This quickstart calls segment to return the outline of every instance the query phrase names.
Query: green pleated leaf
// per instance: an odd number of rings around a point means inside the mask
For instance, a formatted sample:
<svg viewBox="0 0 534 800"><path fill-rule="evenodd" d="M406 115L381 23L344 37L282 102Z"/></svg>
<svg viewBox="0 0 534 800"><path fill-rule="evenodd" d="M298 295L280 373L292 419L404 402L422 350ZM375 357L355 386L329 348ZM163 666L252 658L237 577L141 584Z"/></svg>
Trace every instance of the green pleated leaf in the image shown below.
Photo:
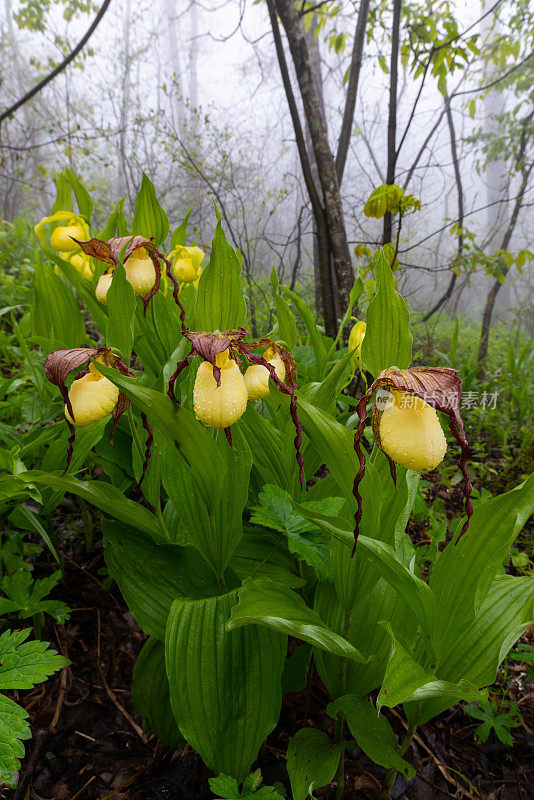
<svg viewBox="0 0 534 800"><path fill-rule="evenodd" d="M213 575L197 551L192 548L173 545L156 544L146 536L120 523L104 520L102 526L104 537L106 563L110 574L116 581L134 617L145 632L163 641L170 607L177 597L199 598L214 593L218 587Z"/></svg>
<svg viewBox="0 0 534 800"><path fill-rule="evenodd" d="M289 298L298 312L307 330L314 353L317 370L316 378L320 380L323 374L326 359L327 349L324 336L321 333L317 326L314 314L297 294L287 287L280 286L281 291Z"/></svg>
<svg viewBox="0 0 534 800"><path fill-rule="evenodd" d="M327 706L327 713L335 719L340 713L345 716L350 731L359 746L373 762L388 769L393 768L402 773L407 779L411 779L415 774L413 766L404 761L397 751L398 746L396 736L387 719L377 711L367 699L348 694L339 698Z"/></svg>
<svg viewBox="0 0 534 800"><path fill-rule="evenodd" d="M246 316L246 307L245 300L241 287L241 265L235 251L228 241L219 219L214 235L209 263L204 269L200 278L194 314L196 330L212 332L217 330L224 331L235 329L245 324Z"/></svg>
<svg viewBox="0 0 534 800"><path fill-rule="evenodd" d="M155 539L165 540L160 529L156 518L150 511L134 501L126 499L121 491L112 485L99 481L81 481L68 475L60 477L35 470L23 473L17 476L28 484L44 485L63 493L70 492L80 497L111 516L147 533Z"/></svg>
<svg viewBox="0 0 534 800"><path fill-rule="evenodd" d="M241 782L247 774L251 764L256 758L261 744L277 723L281 706L281 679L287 646L286 636L254 626L228 632L225 627L237 598L234 590L230 594L198 600L175 600L169 615L165 647L172 710L182 734L202 758L207 767L217 773L223 772Z"/></svg>
<svg viewBox="0 0 534 800"><path fill-rule="evenodd" d="M159 428L168 442L174 442L182 455L194 470L197 484L205 502L209 505L222 495L219 476L224 473L224 464L217 443L207 428L196 420L193 413L181 406L175 405L167 395L142 385L136 379L123 376L116 370L99 364L98 369L124 392L140 410L146 413L151 423Z"/></svg>
<svg viewBox="0 0 534 800"><path fill-rule="evenodd" d="M534 474L523 485L505 494L493 498L477 506L471 519L469 529L457 543L452 542L441 555L432 574L430 583L439 610L434 631L434 645L438 656L446 653L455 642L466 624L475 618L513 542L534 509Z"/></svg>
<svg viewBox="0 0 534 800"><path fill-rule="evenodd" d="M169 226L167 215L159 203L157 199L154 187L147 175L143 172L142 184L135 201L135 211L132 223L132 230L134 234L149 237L154 237L156 246L161 246L167 237Z"/></svg>
<svg viewBox="0 0 534 800"><path fill-rule="evenodd" d="M80 214L89 222L93 211L93 202L89 193L76 175L70 168L66 167L64 171L65 178L72 189L74 193Z"/></svg>
<svg viewBox="0 0 534 800"><path fill-rule="evenodd" d="M185 742L178 729L173 715L169 713L170 705L170 693L165 664L165 647L158 639L151 637L146 642L138 657L133 671L132 698L137 711L142 719L144 729L147 733L156 735L159 740L172 750L180 749Z"/></svg>
<svg viewBox="0 0 534 800"><path fill-rule="evenodd" d="M106 297L108 309L108 321L106 329L106 345L119 351L125 363L129 364L134 341L134 325L136 306L136 299L132 285L128 282L124 265L120 262L114 269L112 282Z"/></svg>
<svg viewBox="0 0 534 800"><path fill-rule="evenodd" d="M293 636L337 655L364 662L366 658L344 638L327 627L319 615L305 604L303 599L287 586L277 584L268 578L249 578L243 582L243 587L239 592L239 604L233 608L228 628L232 629L242 626L256 623Z"/></svg>
<svg viewBox="0 0 534 800"><path fill-rule="evenodd" d="M107 323L107 314L102 305L96 299L94 288L90 282L79 273L71 263L62 259L56 251L42 243L41 248L48 258L56 264L68 280L74 287L85 305L90 312L92 318L96 323L101 331L105 331Z"/></svg>
<svg viewBox="0 0 534 800"><path fill-rule="evenodd" d="M294 350L297 339L297 331L295 318L288 304L282 296L275 293L275 300L277 316L277 329L276 338L284 342L290 351Z"/></svg>
<svg viewBox="0 0 534 800"><path fill-rule="evenodd" d="M392 547L383 542L360 535L358 542L355 558L370 562L377 567L381 575L403 598L413 611L420 623L421 627L429 636L433 628L436 612L434 597L428 585L414 574L402 561ZM309 509L302 505L294 503L295 509L305 517L311 519L345 546L347 558L349 560L354 541L352 532L340 526L347 524L342 520L335 518L330 518Z"/></svg>
<svg viewBox="0 0 534 800"><path fill-rule="evenodd" d="M289 477L284 467L282 455L282 438L280 433L271 422L261 415L254 409L253 405L249 403L245 413L236 424L235 429L241 431L251 450L253 461L253 468L257 470L263 484L274 484L287 489Z"/></svg>
<svg viewBox="0 0 534 800"><path fill-rule="evenodd" d="M362 345L362 360L364 367L372 373L375 378L381 370L394 366L404 370L409 367L411 362L412 338L409 328L409 312L405 299L394 289L393 274L388 261L380 249L375 266L375 277L377 284L377 291L368 308L366 333Z"/></svg>
<svg viewBox="0 0 534 800"><path fill-rule="evenodd" d="M52 207L52 214L58 211L65 210L72 210L73 208L72 192L71 187L67 179L63 173L60 173L55 181L56 185L56 199Z"/></svg>
<svg viewBox="0 0 534 800"><path fill-rule="evenodd" d="M377 699L377 709L381 710L382 706L393 707L404 702L415 702L437 698L446 698L447 707L462 699L470 702L477 701L484 701L487 697L487 693L480 692L474 684L461 678L456 684L436 678L435 674L424 669L415 659L395 638L388 622L381 622L383 626L390 636L392 645L390 657L380 692Z"/></svg>
<svg viewBox="0 0 534 800"><path fill-rule="evenodd" d="M333 779L344 747L343 743L332 743L328 735L322 731L311 728L303 728L290 740L287 753L287 770L289 775L294 800L305 800L312 795L313 791L329 784Z"/></svg>
<svg viewBox="0 0 534 800"><path fill-rule="evenodd" d="M171 238L171 250L174 250L176 247L185 245L186 232L189 219L192 212L192 208L191 208L177 228L174 231Z"/></svg>
<svg viewBox="0 0 534 800"><path fill-rule="evenodd" d="M118 203L111 213L105 225L97 234L97 238L106 241L117 236L119 237L127 235L127 224L124 216L123 209L125 200L123 197Z"/></svg>
<svg viewBox="0 0 534 800"><path fill-rule="evenodd" d="M448 681L458 681L463 678L478 687L490 686L495 680L498 668L512 646L533 621L534 578L519 578L507 576L499 576L489 591L475 619L465 623L447 652L441 658L436 673L439 678ZM423 724L449 707L448 699L433 698L414 705L414 709L407 706L407 712L417 721Z"/></svg>
<svg viewBox="0 0 534 800"><path fill-rule="evenodd" d="M34 271L33 284L33 298L31 312L31 321L32 335L50 343L48 349L67 349L79 347L86 338L85 324L75 295L63 279L49 266L43 263L36 263Z"/></svg>

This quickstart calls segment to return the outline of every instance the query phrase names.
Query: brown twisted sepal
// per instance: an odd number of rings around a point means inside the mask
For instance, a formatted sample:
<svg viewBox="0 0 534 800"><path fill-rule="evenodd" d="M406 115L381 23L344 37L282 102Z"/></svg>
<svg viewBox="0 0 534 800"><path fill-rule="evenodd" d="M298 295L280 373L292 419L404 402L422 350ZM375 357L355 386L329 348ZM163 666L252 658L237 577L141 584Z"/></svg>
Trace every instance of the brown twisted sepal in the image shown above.
<svg viewBox="0 0 534 800"><path fill-rule="evenodd" d="M145 317L150 299L158 292L161 282L161 259L165 260L163 256L158 250L153 241L154 237L146 237L138 235L133 235L122 237L115 237L105 241L94 237L87 241L75 240L86 255L108 264L108 272L118 265L122 251L124 264L137 248L145 248L154 266L156 278L153 286L147 294L143 296L144 310Z"/></svg>
<svg viewBox="0 0 534 800"><path fill-rule="evenodd" d="M403 370L393 367L383 370L358 403L357 408L359 423L354 436L354 448L358 458L359 468L355 478L353 491L357 505L354 534L355 542L352 554L354 557L363 511L363 503L359 488L365 473L366 458L361 446L361 439L367 419L367 404L377 389L381 389L400 391L416 396L434 408L448 415L451 433L460 446L461 452L457 463L465 480L464 490L466 521L457 540L467 531L473 510L471 499L472 486L466 464L468 445L460 412L462 394L461 381L458 370L447 368L421 366ZM376 444L384 452L380 442L379 427L381 411L375 404L372 410L372 421ZM396 466L386 452L393 480L396 484Z"/></svg>

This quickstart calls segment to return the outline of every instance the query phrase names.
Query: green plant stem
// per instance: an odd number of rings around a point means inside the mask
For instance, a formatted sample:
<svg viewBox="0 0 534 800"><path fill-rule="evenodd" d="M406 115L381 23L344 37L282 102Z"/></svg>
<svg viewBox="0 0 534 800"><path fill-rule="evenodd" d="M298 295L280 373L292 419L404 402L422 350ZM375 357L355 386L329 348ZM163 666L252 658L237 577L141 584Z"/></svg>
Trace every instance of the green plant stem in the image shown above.
<svg viewBox="0 0 534 800"><path fill-rule="evenodd" d="M127 414L132 436L142 464L144 460L144 454L135 424L132 411L131 406L127 409ZM171 537L163 519L160 504L158 501L154 506L154 513L158 522L158 524L165 538L169 541L171 541Z"/></svg>
<svg viewBox="0 0 534 800"><path fill-rule="evenodd" d="M336 800L342 800L345 788L344 762L345 754L345 744L342 749L336 771L335 779L336 783ZM336 742L344 743L345 717L341 712L336 719L335 726L335 736ZM340 697L345 693L347 663L345 658L341 658L339 667ZM345 612L342 633L344 639L348 634L350 623L350 615Z"/></svg>
<svg viewBox="0 0 534 800"><path fill-rule="evenodd" d="M389 798L398 772L396 768L391 768L386 773L380 796L380 800L387 800ZM417 725L409 728L403 741L397 753L402 757L408 749L415 733Z"/></svg>
<svg viewBox="0 0 534 800"><path fill-rule="evenodd" d="M137 449L142 464L144 461L144 454L143 450L138 434L135 424L132 410L130 405L127 410L127 415L133 439Z"/></svg>

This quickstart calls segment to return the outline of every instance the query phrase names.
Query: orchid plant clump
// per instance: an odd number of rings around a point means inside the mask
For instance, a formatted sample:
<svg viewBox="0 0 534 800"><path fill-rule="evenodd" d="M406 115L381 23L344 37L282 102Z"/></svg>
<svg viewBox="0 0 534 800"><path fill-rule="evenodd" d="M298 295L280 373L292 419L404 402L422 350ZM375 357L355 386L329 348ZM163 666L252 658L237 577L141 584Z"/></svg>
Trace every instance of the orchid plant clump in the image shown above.
<svg viewBox="0 0 534 800"><path fill-rule="evenodd" d="M311 661L332 700L325 711L334 721L334 736L308 726L293 732L287 751L287 769L295 798L306 798L302 786L319 788L335 779L342 788L345 746L355 743L389 775L399 770L408 778L415 770L382 709L397 708L411 732L458 701L482 702L507 649L533 619L534 579L510 577L501 570L508 550L534 506L534 481L530 479L509 493L471 506L465 430L460 416L461 382L456 370L413 366L408 306L397 290L386 250L373 255L371 283L357 278L342 325L348 325L356 303L358 318L345 349L325 336L301 297L273 281L274 329L251 341L239 259L218 219L208 257L195 243L186 246L187 218L169 235L169 222L145 174L130 224L118 204L103 230L92 236L89 194L69 173L78 208L37 226L44 253L61 275L47 267L53 294L41 280L38 291L50 298L49 339L44 324L36 332L42 347L48 347L45 376L59 388L69 433L66 475L31 470L18 480L79 494L103 511L102 529L107 567L146 638L134 671L133 698L145 728L174 750L189 742L210 769L242 782L279 718L284 691L305 690ZM465 516L450 524L454 544L445 548L427 579L414 572L415 549L406 530L421 476L447 458L447 441L437 413L448 414L451 434L460 447L459 465L464 479ZM350 419L344 392L357 366L369 384ZM106 452L98 479L74 474L94 446ZM69 311L60 320L53 317L54 295ZM72 264L72 252L88 260L86 273ZM288 635L299 641L295 657L288 657ZM138 431L143 424L149 438L140 448ZM369 403L375 395L370 427L366 427ZM114 441L103 444L105 428Z"/></svg>

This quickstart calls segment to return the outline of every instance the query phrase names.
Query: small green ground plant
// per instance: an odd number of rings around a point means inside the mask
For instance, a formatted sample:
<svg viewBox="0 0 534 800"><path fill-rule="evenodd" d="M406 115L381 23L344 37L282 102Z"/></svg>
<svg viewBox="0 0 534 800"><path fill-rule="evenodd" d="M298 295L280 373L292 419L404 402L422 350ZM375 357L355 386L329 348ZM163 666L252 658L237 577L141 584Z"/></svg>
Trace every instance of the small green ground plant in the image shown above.
<svg viewBox="0 0 534 800"><path fill-rule="evenodd" d="M211 788L234 793L245 780L240 796L276 797L279 790L247 777L263 742L278 722L284 692L305 682L311 659L331 699L324 712L334 725L332 738L321 727L300 729L288 744L287 767L294 799L301 800L334 780L338 799L344 795L344 755L356 743L386 773L383 794L387 798L397 773L415 775L407 754L415 729L460 700L483 705L502 659L532 621L533 577L508 575L502 570L510 549L534 507L534 477L509 492L477 501L472 515L456 372L447 366L414 368L408 307L395 288L387 252L374 253L372 285L357 279L336 342L324 336L300 295L273 281L274 325L258 342L249 336L239 260L218 219L208 260L187 236L187 219L169 235L169 222L145 174L130 223L125 219L119 202L102 231L91 230L92 199L68 169L60 178L55 212L36 227L44 255L34 287L33 337L46 357L44 382L54 394L48 410L65 432L60 445L50 438L41 469L14 468L8 476L12 501L32 497L46 509L67 491L102 510L106 566L147 638L134 670L133 697L146 729L174 749L188 742L216 775ZM466 515L452 524L450 544L439 550L441 515L427 517L436 545L435 564L424 580L416 566L416 553L406 529L432 449L445 453L445 439L435 406L451 427L448 461L460 459ZM411 399L413 407L430 418L434 439L428 447L414 432L395 449L391 439L403 428L393 422L387 432L378 394L388 388ZM357 359L371 379L369 393L354 403L342 393L355 369L355 351L339 346L355 305L366 310L366 330ZM385 708L402 708L409 733L400 744L384 712ZM99 455L100 477L82 474L94 448ZM421 398L429 390L453 393L451 409L442 397ZM288 635L304 643L288 658ZM402 466L404 448L418 471ZM389 418L407 410L395 403ZM374 424L364 425L369 410Z"/></svg>

